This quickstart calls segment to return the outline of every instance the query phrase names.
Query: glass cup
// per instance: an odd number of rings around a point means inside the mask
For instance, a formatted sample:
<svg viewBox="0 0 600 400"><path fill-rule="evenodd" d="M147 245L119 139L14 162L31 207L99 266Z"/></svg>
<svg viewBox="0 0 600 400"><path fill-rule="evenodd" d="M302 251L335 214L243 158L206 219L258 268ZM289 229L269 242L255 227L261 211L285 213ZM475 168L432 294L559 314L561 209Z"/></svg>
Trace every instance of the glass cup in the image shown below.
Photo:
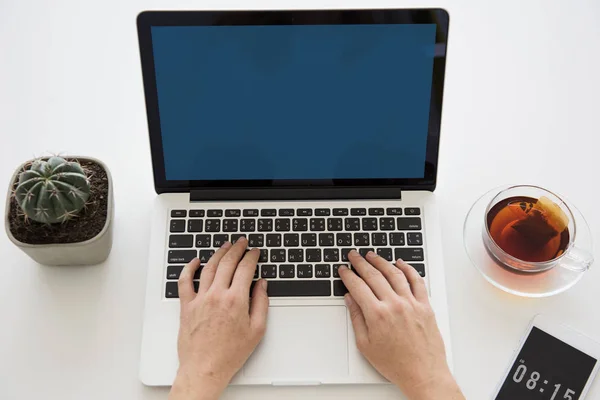
<svg viewBox="0 0 600 400"><path fill-rule="evenodd" d="M589 251L575 246L575 241L577 233L577 226L572 212L566 203L557 195L547 190L536 186L523 185L519 186L513 186L501 191L491 200L486 209L482 235L484 244L489 254L505 267L518 272L535 273L546 271L557 266L574 271L581 272L588 270L593 262L593 256ZM490 232L489 219L490 211L494 212L510 203L522 205L523 213L531 212L530 205L542 197L549 199L560 208L568 220L568 239L561 237L560 251L551 259L542 261L531 261L520 259L506 252L501 246L497 244ZM523 199L531 199L531 203ZM536 231L530 229L529 234ZM508 199L515 200L511 203Z"/></svg>

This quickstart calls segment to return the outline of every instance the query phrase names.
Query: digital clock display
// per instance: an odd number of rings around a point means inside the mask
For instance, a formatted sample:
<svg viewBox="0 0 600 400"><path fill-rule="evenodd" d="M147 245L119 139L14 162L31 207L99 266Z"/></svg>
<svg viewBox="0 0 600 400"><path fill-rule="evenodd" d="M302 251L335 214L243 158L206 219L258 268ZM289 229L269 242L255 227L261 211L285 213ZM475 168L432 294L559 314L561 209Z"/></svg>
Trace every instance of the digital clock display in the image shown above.
<svg viewBox="0 0 600 400"><path fill-rule="evenodd" d="M526 340L498 394L495 400L575 400L580 399L581 394L598 360L554 337L534 326Z"/></svg>

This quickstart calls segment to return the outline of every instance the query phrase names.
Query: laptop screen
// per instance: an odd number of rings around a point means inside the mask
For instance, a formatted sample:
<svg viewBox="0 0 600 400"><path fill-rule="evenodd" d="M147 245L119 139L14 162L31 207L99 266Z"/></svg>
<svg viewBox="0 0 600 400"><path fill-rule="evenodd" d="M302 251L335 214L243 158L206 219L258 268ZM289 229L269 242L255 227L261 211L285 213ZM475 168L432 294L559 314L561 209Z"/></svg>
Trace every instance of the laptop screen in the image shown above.
<svg viewBox="0 0 600 400"><path fill-rule="evenodd" d="M362 25L179 26L152 26L151 32L159 115L166 180L279 180L424 178L425 169L437 24L366 24Z"/></svg>

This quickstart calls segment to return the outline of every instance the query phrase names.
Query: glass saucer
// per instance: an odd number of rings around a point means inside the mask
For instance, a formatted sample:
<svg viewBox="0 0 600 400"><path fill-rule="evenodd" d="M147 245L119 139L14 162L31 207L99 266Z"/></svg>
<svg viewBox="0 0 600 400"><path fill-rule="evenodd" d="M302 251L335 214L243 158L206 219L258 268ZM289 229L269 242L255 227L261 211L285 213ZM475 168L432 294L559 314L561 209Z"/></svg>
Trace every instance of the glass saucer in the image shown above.
<svg viewBox="0 0 600 400"><path fill-rule="evenodd" d="M527 297L545 297L555 295L568 289L577 283L583 276L585 272L574 271L558 266L547 271L536 273L524 273L508 269L490 256L484 245L482 237L486 207L496 194L513 185L507 185L490 190L479 198L473 205L466 216L463 233L465 249L472 263L487 281L498 288L512 294ZM575 246L591 251L593 243L589 226L580 211L564 197L560 196L569 207L574 215L577 228L577 235L575 239Z"/></svg>

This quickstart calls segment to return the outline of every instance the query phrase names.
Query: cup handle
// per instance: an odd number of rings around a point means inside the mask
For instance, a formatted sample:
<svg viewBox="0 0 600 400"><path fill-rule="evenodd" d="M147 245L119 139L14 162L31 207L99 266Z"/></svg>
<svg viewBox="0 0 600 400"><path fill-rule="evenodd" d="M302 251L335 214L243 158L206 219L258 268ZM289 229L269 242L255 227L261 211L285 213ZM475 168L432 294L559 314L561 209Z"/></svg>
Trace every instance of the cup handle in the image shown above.
<svg viewBox="0 0 600 400"><path fill-rule="evenodd" d="M573 271L580 272L584 272L588 270L592 264L594 260L593 255L590 253L577 247L572 247L569 251L562 259L559 264L562 267Z"/></svg>

